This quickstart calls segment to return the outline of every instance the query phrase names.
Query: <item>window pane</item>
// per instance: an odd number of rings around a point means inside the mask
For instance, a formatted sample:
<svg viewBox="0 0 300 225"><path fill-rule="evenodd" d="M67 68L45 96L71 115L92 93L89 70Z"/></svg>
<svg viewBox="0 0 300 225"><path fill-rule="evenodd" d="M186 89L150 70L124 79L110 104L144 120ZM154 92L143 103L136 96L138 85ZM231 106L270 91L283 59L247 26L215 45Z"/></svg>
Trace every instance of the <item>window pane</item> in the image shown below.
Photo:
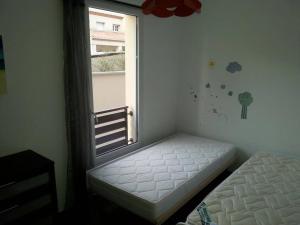
<svg viewBox="0 0 300 225"><path fill-rule="evenodd" d="M91 51L91 63L93 90L93 100L95 123L95 132L96 154L100 155L119 148L125 147L137 141L137 64L137 39L137 17L99 9L89 8L90 37Z"/></svg>
<svg viewBox="0 0 300 225"><path fill-rule="evenodd" d="M96 29L100 31L103 31L104 29L105 23L103 22L96 22Z"/></svg>
<svg viewBox="0 0 300 225"><path fill-rule="evenodd" d="M91 59L92 67L92 72L101 72L120 71L125 71L125 54L118 54L116 55L111 55L98 57L94 57Z"/></svg>

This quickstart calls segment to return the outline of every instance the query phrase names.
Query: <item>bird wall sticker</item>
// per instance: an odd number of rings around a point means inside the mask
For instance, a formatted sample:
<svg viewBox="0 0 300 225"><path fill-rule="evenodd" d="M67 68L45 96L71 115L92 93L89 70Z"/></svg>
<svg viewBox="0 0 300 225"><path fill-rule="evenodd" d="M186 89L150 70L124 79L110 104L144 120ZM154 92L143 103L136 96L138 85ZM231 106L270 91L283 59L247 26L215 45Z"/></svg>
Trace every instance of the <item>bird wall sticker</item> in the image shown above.
<svg viewBox="0 0 300 225"><path fill-rule="evenodd" d="M251 105L253 101L253 97L252 97L251 93L247 92L242 92L244 93L239 94L238 99L241 105L242 105L241 118L242 119L247 119L247 107Z"/></svg>
<svg viewBox="0 0 300 225"><path fill-rule="evenodd" d="M192 97L193 98L193 102L197 102L199 91L198 91L191 87L189 87L189 93Z"/></svg>

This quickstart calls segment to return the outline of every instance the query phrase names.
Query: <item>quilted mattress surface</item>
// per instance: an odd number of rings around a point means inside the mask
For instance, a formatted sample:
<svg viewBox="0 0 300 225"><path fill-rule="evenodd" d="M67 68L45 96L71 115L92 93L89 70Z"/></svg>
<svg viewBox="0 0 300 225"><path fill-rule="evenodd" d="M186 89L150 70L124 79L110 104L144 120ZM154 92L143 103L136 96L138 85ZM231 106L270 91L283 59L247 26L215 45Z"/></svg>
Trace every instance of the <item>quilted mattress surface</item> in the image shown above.
<svg viewBox="0 0 300 225"><path fill-rule="evenodd" d="M89 183L92 190L139 215L155 223L160 223L170 215L190 198L199 191L210 181L228 167L233 160L235 155L234 145L188 135L184 134L178 134L171 137L109 164L101 167L96 168L89 172Z"/></svg>
<svg viewBox="0 0 300 225"><path fill-rule="evenodd" d="M210 218L213 223L206 223L200 219L199 206L188 216L186 224L193 225L211 224L224 225L300 225L300 160L276 156L266 153L258 153L252 157L203 200L206 205L206 209Z"/></svg>

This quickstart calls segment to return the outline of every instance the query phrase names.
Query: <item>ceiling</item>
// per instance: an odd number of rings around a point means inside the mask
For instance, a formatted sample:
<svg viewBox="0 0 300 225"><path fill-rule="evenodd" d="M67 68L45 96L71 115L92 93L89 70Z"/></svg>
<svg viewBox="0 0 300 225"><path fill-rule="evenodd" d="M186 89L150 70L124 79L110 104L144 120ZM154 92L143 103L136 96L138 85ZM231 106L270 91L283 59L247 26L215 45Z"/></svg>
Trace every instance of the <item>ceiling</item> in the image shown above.
<svg viewBox="0 0 300 225"><path fill-rule="evenodd" d="M141 6L144 1L142 0L118 0L116 1L124 2L136 5Z"/></svg>

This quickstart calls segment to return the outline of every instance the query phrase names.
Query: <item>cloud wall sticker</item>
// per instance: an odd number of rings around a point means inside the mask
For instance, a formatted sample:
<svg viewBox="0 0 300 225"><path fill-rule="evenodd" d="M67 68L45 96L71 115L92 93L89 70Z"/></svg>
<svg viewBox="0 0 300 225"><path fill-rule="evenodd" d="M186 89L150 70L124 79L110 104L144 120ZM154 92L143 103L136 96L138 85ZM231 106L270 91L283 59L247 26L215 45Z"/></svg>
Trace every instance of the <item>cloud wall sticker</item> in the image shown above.
<svg viewBox="0 0 300 225"><path fill-rule="evenodd" d="M227 71L231 73L233 73L238 72L242 70L242 66L237 62L231 62L226 68Z"/></svg>

